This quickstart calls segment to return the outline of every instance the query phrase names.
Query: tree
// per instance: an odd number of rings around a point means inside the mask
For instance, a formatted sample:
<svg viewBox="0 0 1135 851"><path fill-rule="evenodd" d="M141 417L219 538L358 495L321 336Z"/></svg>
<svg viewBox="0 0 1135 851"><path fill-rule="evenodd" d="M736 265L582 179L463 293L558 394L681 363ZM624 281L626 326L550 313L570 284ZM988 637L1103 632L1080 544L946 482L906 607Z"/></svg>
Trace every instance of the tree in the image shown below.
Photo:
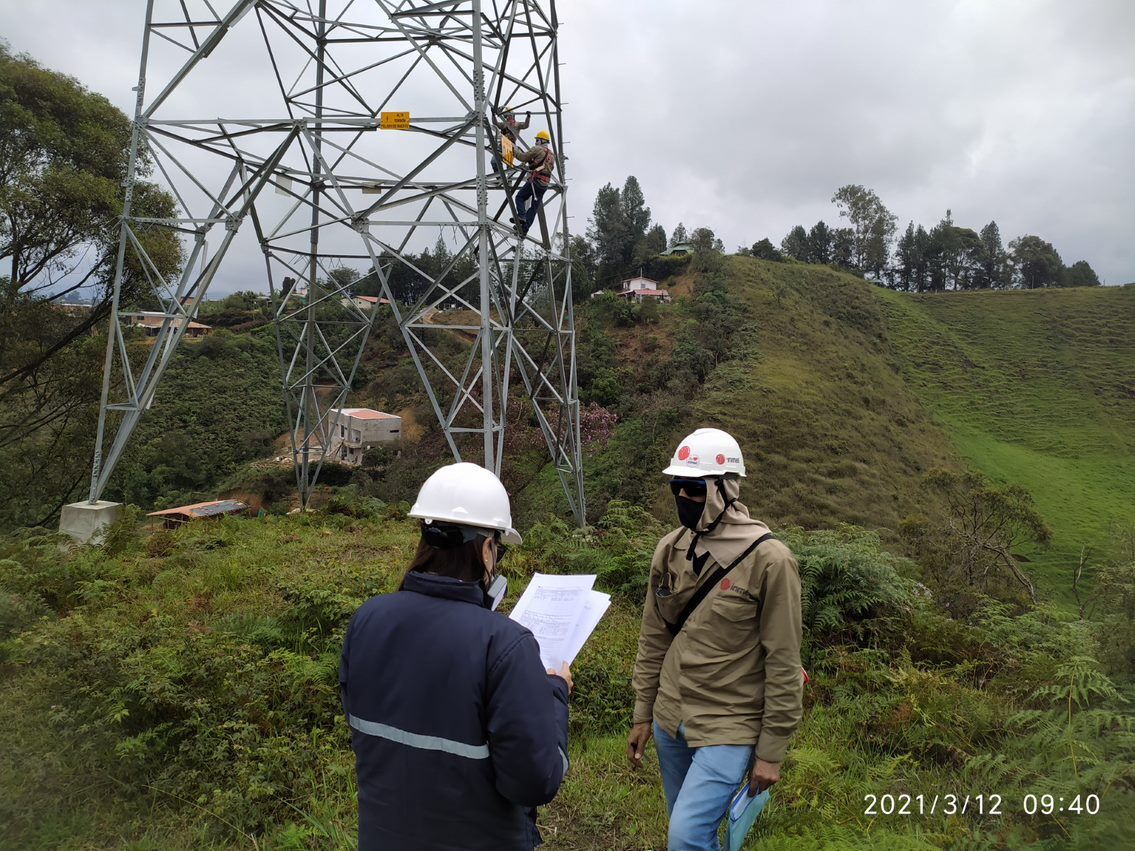
<svg viewBox="0 0 1135 851"><path fill-rule="evenodd" d="M973 288L971 282L980 263L982 248L980 237L971 229L958 227L954 224L951 211L947 210L944 218L930 231L927 252L930 279L929 289L936 291L968 289Z"/></svg>
<svg viewBox="0 0 1135 851"><path fill-rule="evenodd" d="M716 237L714 231L707 227L699 227L694 230L691 236L690 241L695 253L702 254L713 252L721 253L724 249L724 245L720 239Z"/></svg>
<svg viewBox="0 0 1135 851"><path fill-rule="evenodd" d="M975 231L969 228L955 228L956 238L958 246L957 261L953 276L954 288L961 290L969 290L981 288L981 284L984 254L984 248L979 236Z"/></svg>
<svg viewBox="0 0 1135 851"><path fill-rule="evenodd" d="M807 233L801 225L796 225L785 237L781 243L781 250L783 254L803 262L808 262L810 247Z"/></svg>
<svg viewBox="0 0 1135 851"><path fill-rule="evenodd" d="M26 56L13 56L0 44L0 261L9 260L11 272L3 296L59 297L87 287L99 286L106 299L114 270L119 233L117 222L122 206L131 131L130 119L103 97L88 91L72 78L43 68ZM139 227L135 229L162 276L177 271L181 262L180 243L172 229ZM142 183L135 188L135 213L160 218L174 215L174 199L151 184ZM138 164L138 175L146 176L152 169L147 151L141 149ZM141 284L142 272L136 263L126 284Z"/></svg>
<svg viewBox="0 0 1135 851"><path fill-rule="evenodd" d="M912 287L914 291L925 292L930 286L931 239L929 234L922 225L918 225L914 234Z"/></svg>
<svg viewBox="0 0 1135 851"><path fill-rule="evenodd" d="M1008 257L1003 247L998 226L995 221L991 221L980 231L981 250L980 267L977 271L975 284L977 288L999 288L1008 286L1010 282L1010 273L1008 265Z"/></svg>
<svg viewBox="0 0 1135 851"><path fill-rule="evenodd" d="M889 245L895 231L897 219L883 204L874 191L860 185L845 185L837 190L832 199L841 215L849 219L854 235L852 257L853 268L879 279L886 265L889 252Z"/></svg>
<svg viewBox="0 0 1135 851"><path fill-rule="evenodd" d="M906 291L914 290L915 273L918 263L918 247L914 223L911 221L903 235L896 244L895 259L895 268L897 288Z"/></svg>
<svg viewBox="0 0 1135 851"><path fill-rule="evenodd" d="M645 263L665 251L667 246L666 230L660 225L654 225L639 242L635 250L633 261L636 265Z"/></svg>
<svg viewBox="0 0 1135 851"><path fill-rule="evenodd" d="M100 383L101 352L106 340L93 334L109 316L132 125L129 119L102 96L91 93L70 77L45 69L26 56L14 56L0 44L0 262L11 270L0 282L0 467L8 467L5 493L24 493L18 522L47 523L87 476ZM176 273L182 264L181 244L173 228L135 222L131 228L152 262L149 272L163 279ZM122 284L122 305L153 304L156 300L137 252L127 251ZM168 220L177 214L174 198L151 183L135 183L133 212L137 216ZM64 313L53 302L93 292L90 309L76 314ZM136 172L143 177L152 170L148 151L140 148Z"/></svg>
<svg viewBox="0 0 1135 851"><path fill-rule="evenodd" d="M587 235L595 247L597 262L597 282L605 286L615 282L631 272L636 264L665 249L665 231L647 233L651 215L637 179L633 175L626 178L622 191L607 183L597 195Z"/></svg>
<svg viewBox="0 0 1135 851"><path fill-rule="evenodd" d="M1028 544L1049 546L1052 533L1036 510L1031 495L1020 485L995 486L978 473L934 470L925 477L924 487L942 500L948 508L943 518L907 518L900 531L925 569L927 578L947 607L960 614L966 614L975 604L980 593L1014 598L1014 589L1024 590L1029 602L1035 602L1035 586L1021 566L1021 548Z"/></svg>
<svg viewBox="0 0 1135 851"><path fill-rule="evenodd" d="M1051 244L1034 235L1026 235L1012 241L1008 246L1014 269L1016 282L1021 288L1030 289L1054 286L1059 283L1063 268L1063 263L1058 252Z"/></svg>
<svg viewBox="0 0 1135 851"><path fill-rule="evenodd" d="M1080 286L1100 286L1100 280L1093 269L1087 261L1080 260L1064 270L1060 285L1069 287Z"/></svg>
<svg viewBox="0 0 1135 851"><path fill-rule="evenodd" d="M831 262L832 258L833 235L831 229L821 220L816 223L808 233L808 262L825 265Z"/></svg>
<svg viewBox="0 0 1135 851"><path fill-rule="evenodd" d="M776 249L768 238L764 238L753 245L750 252L753 257L778 262L782 261L783 257L780 251Z"/></svg>
<svg viewBox="0 0 1135 851"><path fill-rule="evenodd" d="M638 242L644 238L651 220L651 210L645 206L645 197L635 176L631 175L626 178L621 195L621 200L623 211L623 218L626 223L628 238L631 243L631 250L628 254L627 260Z"/></svg>
<svg viewBox="0 0 1135 851"><path fill-rule="evenodd" d="M672 233L669 243L669 247L673 247L680 244L689 242L689 237L683 224L680 221Z"/></svg>
<svg viewBox="0 0 1135 851"><path fill-rule="evenodd" d="M572 236L570 245L572 285L572 298L575 303L587 300L595 290L596 262L595 252L590 242L579 234Z"/></svg>
<svg viewBox="0 0 1135 851"><path fill-rule="evenodd" d="M850 228L839 228L832 231L832 262L842 268L854 270L854 231Z"/></svg>
<svg viewBox="0 0 1135 851"><path fill-rule="evenodd" d="M598 282L605 287L618 273L625 247L628 242L628 229L620 190L608 183L598 191L593 208L593 214L587 232L587 236L595 247Z"/></svg>
<svg viewBox="0 0 1135 851"><path fill-rule="evenodd" d="M338 266L329 270L327 277L329 286L339 289L345 289L349 292L353 284L359 280L360 276L359 272L352 268L345 266Z"/></svg>

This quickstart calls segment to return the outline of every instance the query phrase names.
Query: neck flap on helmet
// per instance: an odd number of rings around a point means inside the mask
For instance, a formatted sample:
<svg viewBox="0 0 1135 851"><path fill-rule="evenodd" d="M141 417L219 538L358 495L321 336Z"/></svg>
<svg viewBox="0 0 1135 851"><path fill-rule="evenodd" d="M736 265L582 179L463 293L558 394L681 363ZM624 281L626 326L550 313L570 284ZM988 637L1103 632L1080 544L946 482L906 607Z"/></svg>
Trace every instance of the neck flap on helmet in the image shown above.
<svg viewBox="0 0 1135 851"><path fill-rule="evenodd" d="M690 545L687 551L686 557L688 561L693 561L695 547L703 535L710 535L714 532L729 510L737 500L737 496L729 496L725 486L724 477L713 477L714 486L722 501L722 508L715 518L704 529L694 529ZM707 488L707 498L702 514L704 519L706 509L710 509L712 498Z"/></svg>

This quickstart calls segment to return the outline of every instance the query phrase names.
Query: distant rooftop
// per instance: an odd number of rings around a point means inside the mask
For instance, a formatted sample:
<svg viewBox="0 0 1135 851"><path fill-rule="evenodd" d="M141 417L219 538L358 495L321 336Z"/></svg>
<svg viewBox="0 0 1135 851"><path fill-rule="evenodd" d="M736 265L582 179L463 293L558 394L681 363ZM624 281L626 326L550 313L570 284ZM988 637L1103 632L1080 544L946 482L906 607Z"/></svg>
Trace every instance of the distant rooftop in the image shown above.
<svg viewBox="0 0 1135 851"><path fill-rule="evenodd" d="M399 419L396 415L390 414L367 408L339 408L332 411L357 419L371 420L378 419Z"/></svg>
<svg viewBox="0 0 1135 851"><path fill-rule="evenodd" d="M146 516L155 517L161 517L181 515L190 518L204 518L223 514L236 513L247 509L249 505L238 500L227 499L210 501L151 512Z"/></svg>

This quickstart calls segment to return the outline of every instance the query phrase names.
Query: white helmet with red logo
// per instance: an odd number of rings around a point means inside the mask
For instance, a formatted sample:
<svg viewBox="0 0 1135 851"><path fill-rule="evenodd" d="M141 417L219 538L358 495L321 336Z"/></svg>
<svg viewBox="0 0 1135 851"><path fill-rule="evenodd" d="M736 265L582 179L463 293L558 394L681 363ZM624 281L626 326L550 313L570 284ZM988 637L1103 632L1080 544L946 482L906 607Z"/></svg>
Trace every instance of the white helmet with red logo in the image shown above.
<svg viewBox="0 0 1135 851"><path fill-rule="evenodd" d="M664 475L692 478L701 478L707 476L719 476L732 473L742 477L746 475L744 461L738 442L726 432L715 428L701 428L687 436L680 442L669 466L663 471Z"/></svg>

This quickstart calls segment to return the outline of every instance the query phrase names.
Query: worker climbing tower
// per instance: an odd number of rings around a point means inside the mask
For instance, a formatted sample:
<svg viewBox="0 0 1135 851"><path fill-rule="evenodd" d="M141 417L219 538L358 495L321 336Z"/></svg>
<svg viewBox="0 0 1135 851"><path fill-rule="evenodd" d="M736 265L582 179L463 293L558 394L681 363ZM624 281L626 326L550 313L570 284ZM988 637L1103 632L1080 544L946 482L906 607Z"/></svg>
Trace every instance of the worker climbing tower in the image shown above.
<svg viewBox="0 0 1135 851"><path fill-rule="evenodd" d="M239 287L270 289L299 492L304 506L333 443L331 410L345 404L372 329L386 322L397 327L455 459L476 461L499 473L510 447L508 423L541 432L577 522L584 518L556 13L552 0L148 0L128 175L89 501L99 500L140 416L153 404L159 382L199 306L222 268L248 273L248 257L258 255L261 280L240 279ZM502 161L498 120L505 104L533 118L515 144L526 151L538 130L548 131L556 158L555 174L533 227L523 239L509 225L526 174ZM161 279L146 251L145 231L172 228L182 236L188 262L175 280ZM177 201L176 216L160 219L136 216L133 205L146 164ZM152 346L140 356L125 330L124 312L142 305L159 306L163 321ZM427 247L437 262L427 267L417 259Z"/></svg>

